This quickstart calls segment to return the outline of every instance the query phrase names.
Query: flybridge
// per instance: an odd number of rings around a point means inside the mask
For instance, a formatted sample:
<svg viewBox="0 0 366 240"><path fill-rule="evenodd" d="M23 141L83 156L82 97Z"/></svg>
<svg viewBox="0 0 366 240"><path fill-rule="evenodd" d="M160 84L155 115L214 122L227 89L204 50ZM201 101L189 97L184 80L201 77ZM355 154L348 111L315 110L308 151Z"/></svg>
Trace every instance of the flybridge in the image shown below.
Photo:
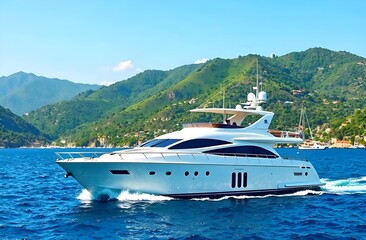
<svg viewBox="0 0 366 240"><path fill-rule="evenodd" d="M194 109L190 112L212 113L221 114L224 116L224 124L219 124L214 125L206 126L195 124L187 125L183 127L205 127L228 128L232 128L230 126L236 127L241 125L244 119L249 115L261 115L263 116L268 115L268 117L263 117L265 118L263 122L267 125L264 129L268 128L273 116L273 112L264 111L262 106L259 105L267 101L267 93L263 91L259 91L259 85L262 85L259 83L258 64L257 60L257 76L256 87L252 87L254 91L255 89L255 93L250 92L247 96L247 102L236 105L235 109L229 108L204 108ZM233 115L226 119L226 114ZM223 126L227 123L227 127Z"/></svg>
<svg viewBox="0 0 366 240"><path fill-rule="evenodd" d="M246 117L250 115L261 115L263 116L268 115L268 117L266 117L266 124L268 124L269 125L271 121L274 114L271 112L260 110L254 109L245 109L239 104L238 104L235 109L227 108L205 108L195 109L191 110L191 112L210 113L222 114L224 115L228 114L232 115L232 116L228 118L224 124L235 126L240 126L245 118Z"/></svg>

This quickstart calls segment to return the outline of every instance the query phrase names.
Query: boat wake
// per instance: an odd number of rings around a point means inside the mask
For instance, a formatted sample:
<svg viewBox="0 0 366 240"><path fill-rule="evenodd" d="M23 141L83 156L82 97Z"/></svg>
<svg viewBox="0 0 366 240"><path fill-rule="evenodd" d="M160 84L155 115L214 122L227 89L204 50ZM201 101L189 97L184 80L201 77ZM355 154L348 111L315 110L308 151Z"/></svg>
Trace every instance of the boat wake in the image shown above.
<svg viewBox="0 0 366 240"><path fill-rule="evenodd" d="M174 198L158 195L139 193L131 193L128 191L122 191L121 193L117 194L106 191L104 191L97 193L91 194L88 190L84 189L77 198L82 201L120 201L122 202L127 201L131 202L150 201L152 202L159 201L180 200ZM277 195L252 196L243 195L241 196L226 196L219 198L194 198L190 200L194 201L220 201L230 199L253 199L273 197L295 196L318 195L324 193L320 191L309 190L301 191L289 194Z"/></svg>
<svg viewBox="0 0 366 240"><path fill-rule="evenodd" d="M219 198L215 199L207 198L195 198L191 200L196 201L220 201L230 199L256 199L272 197L279 197L302 196L311 195L334 194L340 195L349 194L366 194L366 176L362 177L345 179L334 180L326 179L320 179L325 185L321 187L321 191L307 190L300 191L293 193L289 194L277 195L253 196L248 196L244 195L240 196L226 196ZM92 194L88 190L84 189L77 198L82 201L133 201L153 201L151 202L160 201L165 201L174 200L174 198L158 195L139 193L132 193L128 191L123 191L119 193L114 192L106 190Z"/></svg>
<svg viewBox="0 0 366 240"><path fill-rule="evenodd" d="M105 190L91 194L88 190L84 189L79 195L77 198L78 199L82 201L136 201L165 201L174 199L169 197L158 195L149 194L141 193L131 193L128 191L123 191L119 193L116 193L111 191Z"/></svg>
<svg viewBox="0 0 366 240"><path fill-rule="evenodd" d="M334 180L326 179L321 179L322 182L326 185L320 188L324 193L333 194L343 195L344 194L365 194L366 192L366 176L363 177Z"/></svg>
<svg viewBox="0 0 366 240"><path fill-rule="evenodd" d="M117 199L120 201L162 201L171 200L174 198L158 195L147 194L131 193L127 191L124 191L120 193Z"/></svg>
<svg viewBox="0 0 366 240"><path fill-rule="evenodd" d="M239 199L237 200L244 199L261 199L273 197L286 197L297 196L316 195L320 195L324 193L320 191L310 190L302 190L304 191L293 192L295 193L283 194L279 194L281 195L275 194L271 194L260 196L249 196L245 195L235 196L225 196L221 198L216 199L204 198L198 199L194 199L192 200L207 201L220 201L230 199Z"/></svg>

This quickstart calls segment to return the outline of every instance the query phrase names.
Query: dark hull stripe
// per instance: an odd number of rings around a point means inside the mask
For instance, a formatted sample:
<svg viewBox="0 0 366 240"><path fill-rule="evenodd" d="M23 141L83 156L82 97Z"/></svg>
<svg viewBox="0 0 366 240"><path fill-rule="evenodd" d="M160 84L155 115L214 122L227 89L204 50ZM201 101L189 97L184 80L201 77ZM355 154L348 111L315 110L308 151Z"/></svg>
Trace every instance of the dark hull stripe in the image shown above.
<svg viewBox="0 0 366 240"><path fill-rule="evenodd" d="M256 196L275 195L279 195L292 193L304 190L313 190L317 191L320 190L320 186L315 186L311 187L292 188L288 189L278 189L256 190L248 191L222 192L200 193L177 194L165 194L164 196L183 199L202 198L209 198L213 199L218 198L229 196Z"/></svg>

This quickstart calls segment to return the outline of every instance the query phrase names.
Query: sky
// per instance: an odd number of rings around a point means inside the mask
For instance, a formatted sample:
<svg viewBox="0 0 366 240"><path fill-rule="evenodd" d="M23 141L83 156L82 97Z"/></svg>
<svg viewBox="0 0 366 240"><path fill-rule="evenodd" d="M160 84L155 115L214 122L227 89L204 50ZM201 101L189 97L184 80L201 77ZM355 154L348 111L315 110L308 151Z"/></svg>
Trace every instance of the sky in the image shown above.
<svg viewBox="0 0 366 240"><path fill-rule="evenodd" d="M51 78L65 79L73 82L106 85L129 78L147 69L169 70L183 65L202 62L215 58L234 58L251 54L258 54L262 56L279 55L303 51L317 46L335 51L346 51L366 58L366 0L360 0L139 0L0 0L0 76L7 76L21 71Z"/></svg>

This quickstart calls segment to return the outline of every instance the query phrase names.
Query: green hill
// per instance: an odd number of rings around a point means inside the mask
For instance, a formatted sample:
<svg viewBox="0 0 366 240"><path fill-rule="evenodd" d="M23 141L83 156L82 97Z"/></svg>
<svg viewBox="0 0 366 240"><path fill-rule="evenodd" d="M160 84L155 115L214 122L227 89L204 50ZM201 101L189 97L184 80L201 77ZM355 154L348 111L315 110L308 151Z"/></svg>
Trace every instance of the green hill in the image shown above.
<svg viewBox="0 0 366 240"><path fill-rule="evenodd" d="M46 105L56 103L64 100L68 100L80 93L89 90L95 90L101 87L97 85L75 83L65 80L46 78L29 73L19 72L8 76L0 77L0 105L11 110L13 112L19 115L32 111Z"/></svg>
<svg viewBox="0 0 366 240"><path fill-rule="evenodd" d="M130 145L164 133L179 129L182 123L206 120L221 120L211 119L206 114L190 114L188 110L201 105L221 107L223 105L222 96L225 88L225 106L233 106L239 102L245 102L247 94L254 85L256 77L256 62L258 58L261 80L264 83L260 86L268 93L269 98L264 108L276 113L274 120L271 127L282 129L295 127L298 123L301 105L305 105L312 126L330 127L337 129L337 121L353 114L355 109L362 109L366 102L365 90L366 68L366 60L353 54L345 52L337 52L320 48L314 48L303 52L295 52L283 56L271 58L256 55L240 56L234 59L213 59L203 64L185 66L168 71L149 70L139 74L132 78L101 89L94 92L84 93L70 101L48 106L31 113L26 119L33 123L40 129L60 140L78 145L106 145L117 146ZM331 138L320 131L316 137L323 138ZM97 106L91 107L92 102ZM84 107L80 107L81 101Z"/></svg>
<svg viewBox="0 0 366 240"><path fill-rule="evenodd" d="M346 98L356 97L364 94L366 88L364 76L366 72L365 63L365 59L350 53L344 52L336 52L320 48L314 48L303 52L289 54L279 58L280 62L290 71L290 74L295 76L303 82L305 83L304 87L313 92L320 92L329 96L337 96L339 95Z"/></svg>
<svg viewBox="0 0 366 240"><path fill-rule="evenodd" d="M333 122L334 129L331 134L333 134L335 138L339 139L343 139L344 136L348 136L353 143L355 140L355 138L359 138L358 142L363 144L365 143L364 138L366 135L366 107L362 108L364 109L356 109L354 113L350 116L344 119L334 119Z"/></svg>
<svg viewBox="0 0 366 240"><path fill-rule="evenodd" d="M20 117L11 112L11 111L0 106L0 147L10 147L33 146L40 146L48 141L42 135L39 130L30 124L26 122Z"/></svg>
<svg viewBox="0 0 366 240"><path fill-rule="evenodd" d="M114 113L122 110L135 103L143 100L160 92L169 86L183 79L195 69L198 65L187 65L168 71L148 70L129 79L119 82L107 87L103 87L97 91L88 91L77 95L74 99L43 107L24 116L26 120L32 123L44 132L48 134L53 139L57 138L65 132L83 124L90 123L107 117Z"/></svg>

